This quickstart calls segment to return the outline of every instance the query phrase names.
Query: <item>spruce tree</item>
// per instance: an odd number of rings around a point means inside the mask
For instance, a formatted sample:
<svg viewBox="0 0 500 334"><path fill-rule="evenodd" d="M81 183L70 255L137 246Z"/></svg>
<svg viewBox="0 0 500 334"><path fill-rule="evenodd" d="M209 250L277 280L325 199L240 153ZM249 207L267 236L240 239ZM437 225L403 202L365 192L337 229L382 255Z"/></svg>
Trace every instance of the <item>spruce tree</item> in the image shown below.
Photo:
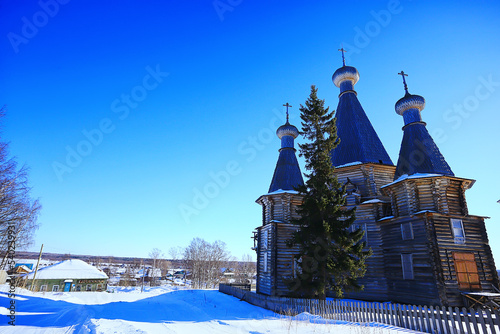
<svg viewBox="0 0 500 334"><path fill-rule="evenodd" d="M300 227L288 242L288 246L298 246L299 252L297 259L298 266L294 278L290 280L289 284L295 295L303 297L325 299L327 291L333 291L338 298L344 296L342 291L363 288L357 284L357 278L364 276L366 270L365 259L371 255L371 251L364 251L365 243L360 241L365 233L360 229L352 231L351 226L355 220L355 208L347 208L345 200L345 186L338 181L330 157L330 153L339 143L333 112L329 113L329 108L324 108L324 100L318 99L316 87L312 85L310 95L304 106L300 107L302 126L301 134L307 143L300 144L300 156L304 156L306 163L306 184L296 189L303 195L303 202L298 211L301 218L292 222Z"/></svg>

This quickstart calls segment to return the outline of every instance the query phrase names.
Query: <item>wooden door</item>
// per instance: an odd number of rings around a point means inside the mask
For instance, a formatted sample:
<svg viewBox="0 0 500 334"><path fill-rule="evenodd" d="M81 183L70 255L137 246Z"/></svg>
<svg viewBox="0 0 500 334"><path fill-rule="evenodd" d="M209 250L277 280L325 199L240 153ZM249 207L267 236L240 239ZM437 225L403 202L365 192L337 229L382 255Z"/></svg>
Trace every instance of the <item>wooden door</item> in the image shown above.
<svg viewBox="0 0 500 334"><path fill-rule="evenodd" d="M454 252L453 254L457 279L459 285L459 289L463 290L474 291L481 290L480 280L476 263L474 253Z"/></svg>

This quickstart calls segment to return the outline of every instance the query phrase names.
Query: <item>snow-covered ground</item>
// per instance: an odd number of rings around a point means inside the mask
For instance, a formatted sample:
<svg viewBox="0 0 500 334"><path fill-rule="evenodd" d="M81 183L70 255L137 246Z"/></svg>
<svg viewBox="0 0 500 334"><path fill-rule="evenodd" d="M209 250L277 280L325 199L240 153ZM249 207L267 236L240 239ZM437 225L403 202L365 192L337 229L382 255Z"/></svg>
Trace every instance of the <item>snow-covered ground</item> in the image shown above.
<svg viewBox="0 0 500 334"><path fill-rule="evenodd" d="M377 334L413 332L389 326L374 324L356 324L327 320L304 313L294 317L281 315L251 305L236 298L211 290L191 290L166 287L146 288L142 294L139 288L116 288L115 293L98 292L34 293L24 290L18 292L16 299L16 326L8 326L8 311L9 299L7 293L8 285L0 285L0 333L163 333L284 333L330 333Z"/></svg>

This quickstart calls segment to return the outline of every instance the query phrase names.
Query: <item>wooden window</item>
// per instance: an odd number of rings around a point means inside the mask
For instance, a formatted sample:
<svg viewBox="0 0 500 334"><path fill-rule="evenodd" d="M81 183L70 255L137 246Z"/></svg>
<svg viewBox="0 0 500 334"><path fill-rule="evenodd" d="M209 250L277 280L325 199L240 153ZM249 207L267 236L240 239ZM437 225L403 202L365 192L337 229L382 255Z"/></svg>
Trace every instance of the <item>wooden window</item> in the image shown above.
<svg viewBox="0 0 500 334"><path fill-rule="evenodd" d="M59 285L53 285L52 291L54 292L58 292L59 290Z"/></svg>
<svg viewBox="0 0 500 334"><path fill-rule="evenodd" d="M47 290L47 285L41 285L40 290L42 292L48 291Z"/></svg>
<svg viewBox="0 0 500 334"><path fill-rule="evenodd" d="M412 224L410 221L409 223L405 223L401 224L401 228L402 240L409 240L414 239Z"/></svg>
<svg viewBox="0 0 500 334"><path fill-rule="evenodd" d="M86 289L86 291L92 291L92 285L91 284L87 284Z"/></svg>
<svg viewBox="0 0 500 334"><path fill-rule="evenodd" d="M77 292L81 291L81 285L77 285L76 287L76 291L79 291Z"/></svg>
<svg viewBox="0 0 500 334"><path fill-rule="evenodd" d="M263 257L263 271L266 272L268 271L268 266L267 264L268 260L268 256L267 252L264 252Z"/></svg>
<svg viewBox="0 0 500 334"><path fill-rule="evenodd" d="M451 227L454 238L454 242L457 244L464 244L465 242L465 235L463 225L463 223L461 219L451 219Z"/></svg>
<svg viewBox="0 0 500 334"><path fill-rule="evenodd" d="M413 264L413 254L406 253L402 253L401 256L403 279L408 280L414 279Z"/></svg>
<svg viewBox="0 0 500 334"><path fill-rule="evenodd" d="M268 247L268 232L266 229L264 232L263 230L262 237L262 249L267 249Z"/></svg>
<svg viewBox="0 0 500 334"><path fill-rule="evenodd" d="M480 280L476 263L474 253L454 252L453 255L457 280L460 289L465 290L481 290Z"/></svg>
<svg viewBox="0 0 500 334"><path fill-rule="evenodd" d="M98 291L102 291L102 284L97 284L96 289Z"/></svg>

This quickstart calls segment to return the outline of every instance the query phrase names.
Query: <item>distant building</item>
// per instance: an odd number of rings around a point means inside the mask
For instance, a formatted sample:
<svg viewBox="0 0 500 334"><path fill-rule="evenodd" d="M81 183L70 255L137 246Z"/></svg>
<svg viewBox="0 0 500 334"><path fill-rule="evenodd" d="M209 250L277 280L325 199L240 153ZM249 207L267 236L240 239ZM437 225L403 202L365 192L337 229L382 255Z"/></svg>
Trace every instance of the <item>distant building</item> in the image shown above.
<svg viewBox="0 0 500 334"><path fill-rule="evenodd" d="M51 292L63 291L67 292L72 291L106 291L107 285L108 277L103 271L92 266L81 260L76 259L72 259L59 262L55 264L39 269L36 273L35 277L35 270L24 276L26 288L30 289L34 283L34 291L53 291Z"/></svg>
<svg viewBox="0 0 500 334"><path fill-rule="evenodd" d="M431 137L421 116L426 103L423 97L409 93L405 82L405 95L395 105L396 112L404 118L403 137L397 165L393 164L358 99L354 86L359 79L357 68L344 65L335 72L331 80L340 88L339 101L335 114L340 144L331 152L331 160L338 178L347 188L346 206L356 208L356 220L352 227L364 229L367 246L372 249L374 255L368 258L366 276L358 281L365 286L364 291L346 294L349 298L433 305L460 306L464 304L463 294L474 292L495 292L499 281L484 222L485 217L469 214L464 192L474 184L474 180L456 177ZM278 160L269 191L257 199L263 210L262 224L254 233L257 256L257 293L287 296L291 291L284 281L293 276L297 264L297 249L287 247L286 242L297 228L291 221L298 216L296 211L302 200L294 188L303 183L293 143L299 132L288 121L276 131L281 143Z"/></svg>

